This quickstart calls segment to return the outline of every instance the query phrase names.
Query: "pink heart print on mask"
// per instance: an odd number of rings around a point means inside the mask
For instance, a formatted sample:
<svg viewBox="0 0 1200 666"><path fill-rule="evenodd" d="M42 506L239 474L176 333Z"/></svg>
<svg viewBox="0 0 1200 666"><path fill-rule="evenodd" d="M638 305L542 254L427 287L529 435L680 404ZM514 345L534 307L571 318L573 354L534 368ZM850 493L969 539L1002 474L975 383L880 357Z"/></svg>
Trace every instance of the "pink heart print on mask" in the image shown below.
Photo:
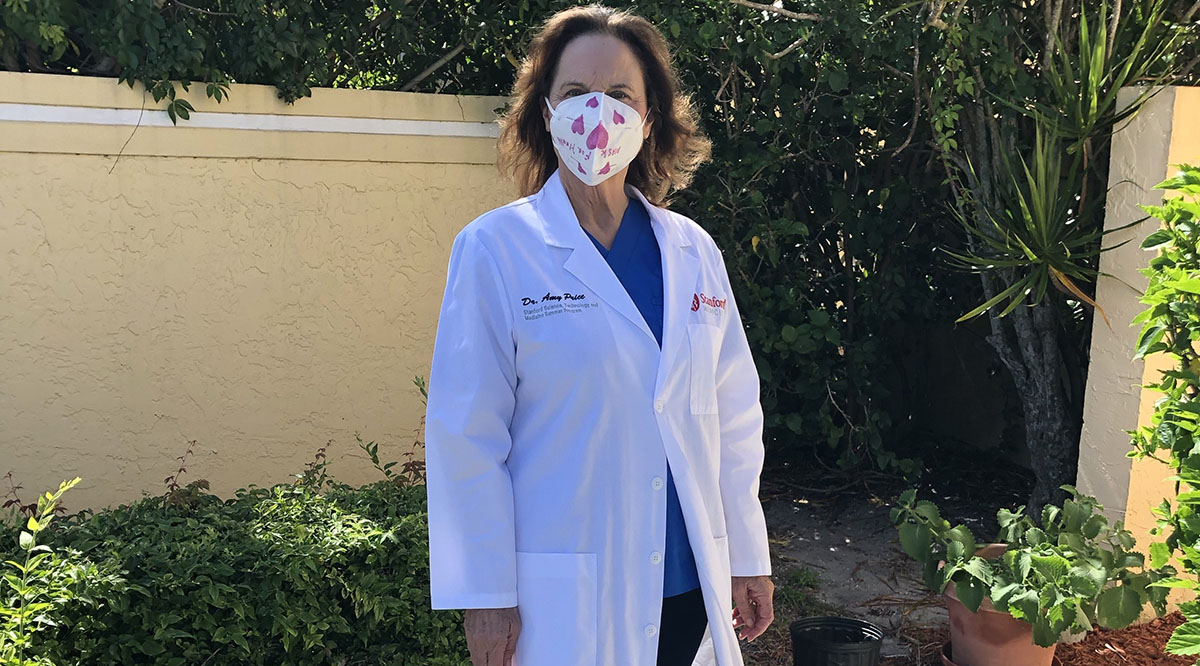
<svg viewBox="0 0 1200 666"><path fill-rule="evenodd" d="M562 178L575 178L589 186L593 186L623 171L637 156L644 142L644 121L637 109L604 93L593 92L567 97L554 106L545 100L550 113L549 124L552 145L565 166Z"/></svg>
<svg viewBox="0 0 1200 666"><path fill-rule="evenodd" d="M602 149L606 147L608 143L608 133L603 124L597 124L587 138L586 145L591 150L598 148Z"/></svg>

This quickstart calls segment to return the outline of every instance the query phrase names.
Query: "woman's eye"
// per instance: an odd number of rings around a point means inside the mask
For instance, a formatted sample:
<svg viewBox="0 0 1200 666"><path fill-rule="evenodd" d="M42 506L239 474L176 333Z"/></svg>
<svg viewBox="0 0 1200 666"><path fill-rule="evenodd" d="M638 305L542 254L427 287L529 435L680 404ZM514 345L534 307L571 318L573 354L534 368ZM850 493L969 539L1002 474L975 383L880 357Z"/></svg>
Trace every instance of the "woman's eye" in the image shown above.
<svg viewBox="0 0 1200 666"><path fill-rule="evenodd" d="M619 99L628 98L628 94L623 91L618 90L608 94L610 96Z"/></svg>
<svg viewBox="0 0 1200 666"><path fill-rule="evenodd" d="M583 93L583 91L579 89L571 89L565 93L564 97L571 97L576 96Z"/></svg>

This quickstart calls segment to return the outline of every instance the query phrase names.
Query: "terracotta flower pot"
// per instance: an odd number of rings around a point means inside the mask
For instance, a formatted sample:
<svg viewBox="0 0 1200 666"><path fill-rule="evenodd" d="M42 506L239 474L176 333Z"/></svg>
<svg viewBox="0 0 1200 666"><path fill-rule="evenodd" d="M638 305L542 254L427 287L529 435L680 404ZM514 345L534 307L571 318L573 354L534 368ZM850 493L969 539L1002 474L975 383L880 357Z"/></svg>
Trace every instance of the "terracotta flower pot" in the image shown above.
<svg viewBox="0 0 1200 666"><path fill-rule="evenodd" d="M962 666L951 659L953 657L950 643L945 643L940 654L943 666ZM1053 658L1053 666L1062 666L1062 662L1056 657Z"/></svg>
<svg viewBox="0 0 1200 666"><path fill-rule="evenodd" d="M944 598L949 613L951 629L951 641L955 662L949 660L948 651L943 652L943 663L952 666L1050 666L1055 660L1054 654L1056 646L1042 647L1033 643L1033 626L996 609L986 597L977 612L973 613L962 604L956 593L955 586L952 582L945 589ZM998 557L1007 549L1006 544L992 544L979 548L977 555L986 559Z"/></svg>

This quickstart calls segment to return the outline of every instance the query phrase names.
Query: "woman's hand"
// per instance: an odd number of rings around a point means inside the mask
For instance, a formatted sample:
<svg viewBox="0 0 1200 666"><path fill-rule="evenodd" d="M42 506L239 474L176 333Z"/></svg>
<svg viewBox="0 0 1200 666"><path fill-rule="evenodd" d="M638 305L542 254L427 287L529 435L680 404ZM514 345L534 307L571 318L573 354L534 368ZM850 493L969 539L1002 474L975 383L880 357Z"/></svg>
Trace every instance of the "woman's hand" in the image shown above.
<svg viewBox="0 0 1200 666"><path fill-rule="evenodd" d="M521 625L517 607L497 609L467 609L464 614L464 625L472 666L511 666Z"/></svg>
<svg viewBox="0 0 1200 666"><path fill-rule="evenodd" d="M774 585L768 576L732 577L732 597L735 603L733 614L735 632L740 629L739 638L750 642L764 633L773 620L773 593Z"/></svg>

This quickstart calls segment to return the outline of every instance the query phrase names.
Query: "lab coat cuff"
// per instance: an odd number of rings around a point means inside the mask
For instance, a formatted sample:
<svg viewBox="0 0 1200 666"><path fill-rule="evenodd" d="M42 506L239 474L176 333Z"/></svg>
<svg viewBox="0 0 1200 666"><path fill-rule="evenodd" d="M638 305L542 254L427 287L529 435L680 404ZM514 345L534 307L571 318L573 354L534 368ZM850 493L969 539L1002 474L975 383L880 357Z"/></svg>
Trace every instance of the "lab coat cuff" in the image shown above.
<svg viewBox="0 0 1200 666"><path fill-rule="evenodd" d="M771 576L771 566L769 562L731 562L731 575L736 577Z"/></svg>
<svg viewBox="0 0 1200 666"><path fill-rule="evenodd" d="M509 593L475 594L450 594L436 595L432 600L432 610L480 609L495 608L510 608L518 606L518 597L516 592Z"/></svg>

